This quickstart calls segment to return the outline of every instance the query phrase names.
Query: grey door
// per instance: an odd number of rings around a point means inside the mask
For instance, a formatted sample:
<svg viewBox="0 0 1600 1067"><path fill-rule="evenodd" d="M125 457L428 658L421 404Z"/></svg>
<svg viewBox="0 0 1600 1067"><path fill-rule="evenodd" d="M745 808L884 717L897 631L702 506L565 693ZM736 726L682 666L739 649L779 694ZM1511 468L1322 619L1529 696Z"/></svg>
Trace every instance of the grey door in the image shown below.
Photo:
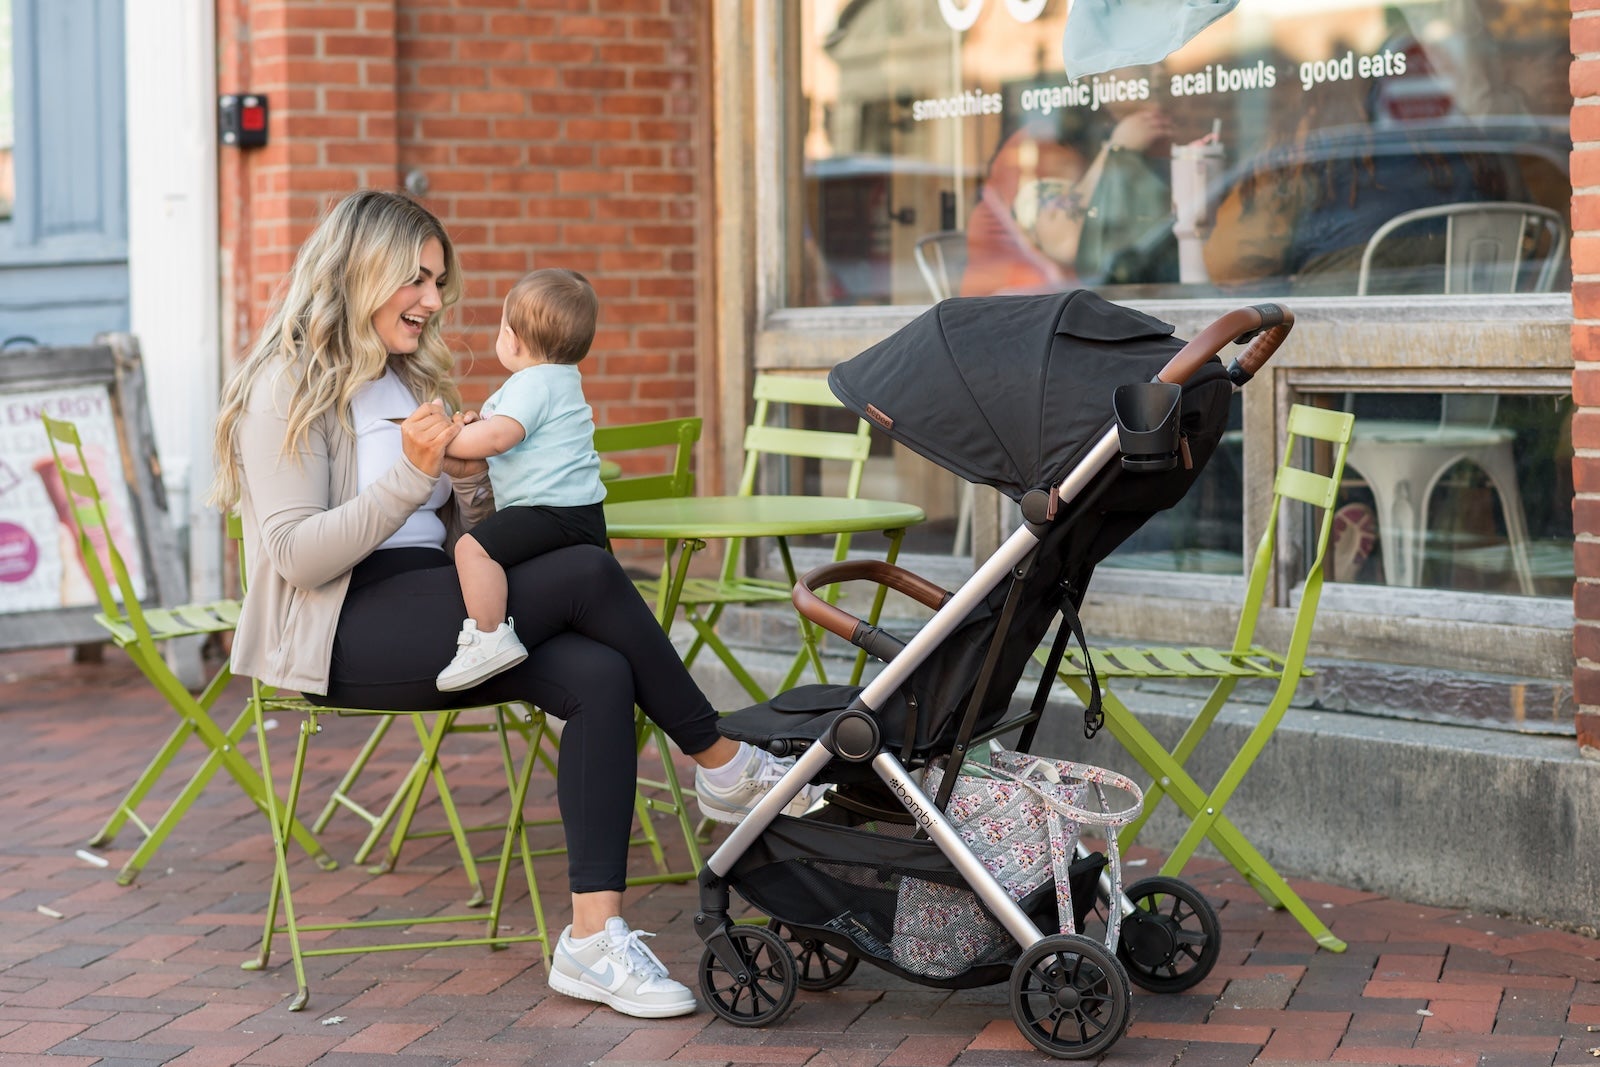
<svg viewBox="0 0 1600 1067"><path fill-rule="evenodd" d="M0 34L9 30L14 201L9 219L0 219L0 343L23 337L46 345L85 344L99 331L128 329L123 0L0 0ZM4 54L0 51L0 79L4 79Z"/></svg>

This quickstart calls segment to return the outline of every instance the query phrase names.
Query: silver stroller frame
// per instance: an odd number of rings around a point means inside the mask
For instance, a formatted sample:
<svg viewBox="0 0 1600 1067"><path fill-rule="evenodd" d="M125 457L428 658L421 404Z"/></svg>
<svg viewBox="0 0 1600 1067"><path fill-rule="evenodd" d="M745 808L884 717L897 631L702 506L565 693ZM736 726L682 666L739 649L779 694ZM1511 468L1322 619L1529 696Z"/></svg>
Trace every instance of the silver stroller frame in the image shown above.
<svg viewBox="0 0 1600 1067"><path fill-rule="evenodd" d="M738 980L751 969L727 935L732 926L725 909L708 908L707 891L720 884L726 901L726 876L739 859L809 781L832 759L867 762L1025 953L1017 968L1030 961L1030 952L1048 938L1095 946L1097 942L1073 935L1046 935L993 877L963 841L957 830L895 754L882 748L874 714L911 674L1039 544L1048 519L1043 503L1023 499L1024 522L935 613L866 686L821 739L801 752L796 762L710 856L701 875L702 910L694 919L706 953ZM1293 314L1275 303L1233 310L1214 321L1173 356L1154 381L1181 385L1229 341L1250 346L1227 368L1235 389L1243 387L1279 347L1293 326ZM1121 455L1117 428L1111 425L1054 490L1061 506L1071 503L1099 473ZM839 625L839 617L860 623L836 607L816 616L808 614L803 599L823 603L802 584L796 586L795 599L803 614L849 641L857 635ZM1066 1058L1079 1058L1072 1046L1063 1046L1024 1029L1024 1035L1044 1052ZM1126 917L1136 906L1120 893L1114 905ZM1112 883L1108 873L1101 872L1101 890L1109 901Z"/></svg>

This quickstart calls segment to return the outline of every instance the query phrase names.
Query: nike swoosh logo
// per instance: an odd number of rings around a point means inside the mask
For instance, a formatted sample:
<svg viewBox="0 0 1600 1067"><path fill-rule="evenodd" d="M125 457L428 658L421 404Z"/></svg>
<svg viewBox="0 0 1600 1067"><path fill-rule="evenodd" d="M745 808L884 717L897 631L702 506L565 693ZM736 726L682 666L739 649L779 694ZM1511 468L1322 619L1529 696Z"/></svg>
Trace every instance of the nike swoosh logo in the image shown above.
<svg viewBox="0 0 1600 1067"><path fill-rule="evenodd" d="M624 977L618 975L616 967L607 959L601 963L601 969L591 968L579 963L580 968L600 985L609 991L613 991L621 985Z"/></svg>

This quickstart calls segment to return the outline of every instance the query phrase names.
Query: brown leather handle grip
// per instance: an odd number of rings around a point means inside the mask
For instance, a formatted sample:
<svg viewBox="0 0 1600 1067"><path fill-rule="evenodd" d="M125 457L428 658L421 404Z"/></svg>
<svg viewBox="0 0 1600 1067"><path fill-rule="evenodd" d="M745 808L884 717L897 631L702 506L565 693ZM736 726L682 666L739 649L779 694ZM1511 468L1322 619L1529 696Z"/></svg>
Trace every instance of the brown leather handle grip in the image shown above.
<svg viewBox="0 0 1600 1067"><path fill-rule="evenodd" d="M1269 329L1255 337L1246 350L1236 361L1243 372L1251 376L1257 373L1287 337L1293 326L1293 315L1285 309L1285 320L1280 324Z"/></svg>
<svg viewBox="0 0 1600 1067"><path fill-rule="evenodd" d="M1183 347L1168 363L1157 376L1158 381L1182 384L1228 343L1250 335L1254 337L1245 353L1235 361L1247 381L1279 347L1292 328L1295 317L1290 310L1277 304L1263 304L1233 310L1213 321Z"/></svg>
<svg viewBox="0 0 1600 1067"><path fill-rule="evenodd" d="M934 583L914 573L878 560L850 560L823 565L806 572L794 586L792 597L793 603L802 616L844 639L853 642L866 622L815 595L815 589L847 581L868 580L895 590L934 610L940 608L953 594Z"/></svg>

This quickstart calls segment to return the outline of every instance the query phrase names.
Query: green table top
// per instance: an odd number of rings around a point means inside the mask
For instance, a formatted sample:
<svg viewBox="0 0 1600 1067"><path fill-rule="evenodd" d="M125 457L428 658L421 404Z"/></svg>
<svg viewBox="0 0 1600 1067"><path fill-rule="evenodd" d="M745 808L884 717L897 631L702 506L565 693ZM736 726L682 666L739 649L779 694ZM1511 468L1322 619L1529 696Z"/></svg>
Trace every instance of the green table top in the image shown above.
<svg viewBox="0 0 1600 1067"><path fill-rule="evenodd" d="M925 515L921 508L903 503L863 498L755 495L666 498L605 505L608 536L620 539L659 539L791 536L875 531L902 528L923 522Z"/></svg>

